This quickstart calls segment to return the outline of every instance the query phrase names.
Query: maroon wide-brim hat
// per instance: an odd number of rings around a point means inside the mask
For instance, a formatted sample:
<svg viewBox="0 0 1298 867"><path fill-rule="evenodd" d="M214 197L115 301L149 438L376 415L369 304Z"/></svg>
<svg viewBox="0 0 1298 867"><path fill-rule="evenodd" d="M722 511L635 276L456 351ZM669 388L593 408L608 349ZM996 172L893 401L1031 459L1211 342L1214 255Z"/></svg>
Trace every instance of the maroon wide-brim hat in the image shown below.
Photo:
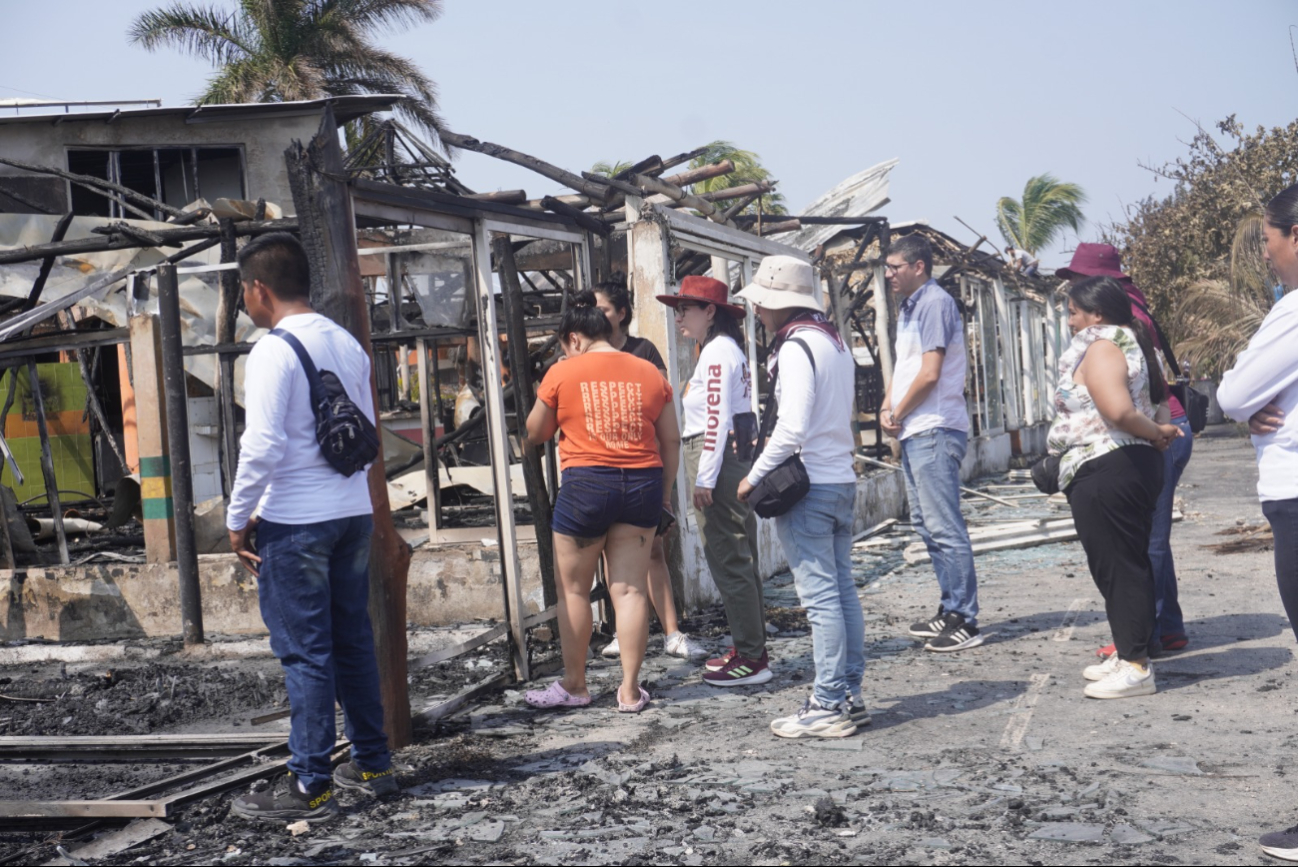
<svg viewBox="0 0 1298 867"><path fill-rule="evenodd" d="M726 312L734 318L743 318L746 312L742 306L728 303L728 287L720 281L710 277L690 275L683 278L677 295L656 295L657 300L674 309L683 301L715 305L718 309Z"/></svg>
<svg viewBox="0 0 1298 867"><path fill-rule="evenodd" d="M1063 278L1108 276L1117 279L1130 279L1121 269L1121 261L1119 252L1113 245L1098 243L1080 243L1077 248L1068 267L1057 269L1056 276Z"/></svg>

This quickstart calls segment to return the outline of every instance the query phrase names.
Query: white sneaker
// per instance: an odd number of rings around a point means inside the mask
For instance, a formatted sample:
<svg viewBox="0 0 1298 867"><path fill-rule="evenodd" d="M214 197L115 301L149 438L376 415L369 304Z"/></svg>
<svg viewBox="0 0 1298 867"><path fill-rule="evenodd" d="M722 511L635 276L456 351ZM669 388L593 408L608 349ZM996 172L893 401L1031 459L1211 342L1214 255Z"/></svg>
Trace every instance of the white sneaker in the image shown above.
<svg viewBox="0 0 1298 867"><path fill-rule="evenodd" d="M830 707L823 707L814 696L807 699L802 707L796 714L772 721L770 727L773 734L787 738L816 737L846 737L856 733L858 728L841 704Z"/></svg>
<svg viewBox="0 0 1298 867"><path fill-rule="evenodd" d="M1116 652L1106 657L1103 662L1087 666L1083 671L1083 677L1089 681L1101 681L1115 671L1120 660Z"/></svg>
<svg viewBox="0 0 1298 867"><path fill-rule="evenodd" d="M1149 695L1156 692L1155 681L1152 666L1147 664L1143 667L1124 660L1118 660L1113 671L1101 680L1088 684L1084 691L1086 696L1099 699L1113 699Z"/></svg>
<svg viewBox="0 0 1298 867"><path fill-rule="evenodd" d="M664 639L664 654L688 660L697 660L707 656L707 651L691 639L684 632L678 631Z"/></svg>
<svg viewBox="0 0 1298 867"><path fill-rule="evenodd" d="M615 635L612 641L605 646L601 651L601 655L606 658L620 658L620 648L618 639Z"/></svg>

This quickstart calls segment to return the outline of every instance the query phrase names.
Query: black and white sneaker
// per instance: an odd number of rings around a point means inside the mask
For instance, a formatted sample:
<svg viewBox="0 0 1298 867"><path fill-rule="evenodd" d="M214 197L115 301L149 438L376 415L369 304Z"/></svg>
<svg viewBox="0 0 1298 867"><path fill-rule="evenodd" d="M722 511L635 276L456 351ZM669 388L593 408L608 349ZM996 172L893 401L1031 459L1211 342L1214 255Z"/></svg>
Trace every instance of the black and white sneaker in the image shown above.
<svg viewBox="0 0 1298 867"><path fill-rule="evenodd" d="M935 638L941 635L947 625L946 613L943 607L939 606L936 615L929 620L913 623L908 630L910 635L922 638Z"/></svg>
<svg viewBox="0 0 1298 867"><path fill-rule="evenodd" d="M1259 840L1263 853L1279 859L1291 861L1298 861L1298 825L1284 831L1272 832L1263 835Z"/></svg>
<svg viewBox="0 0 1298 867"><path fill-rule="evenodd" d="M846 702L845 709L853 724L858 728L862 728L871 724L871 718L866 705L861 695L849 695Z"/></svg>
<svg viewBox="0 0 1298 867"><path fill-rule="evenodd" d="M931 639L925 644L925 650L935 652L954 652L976 647L983 643L984 638L976 627L967 624L963 616L957 613L947 614L945 619L946 627L938 636Z"/></svg>

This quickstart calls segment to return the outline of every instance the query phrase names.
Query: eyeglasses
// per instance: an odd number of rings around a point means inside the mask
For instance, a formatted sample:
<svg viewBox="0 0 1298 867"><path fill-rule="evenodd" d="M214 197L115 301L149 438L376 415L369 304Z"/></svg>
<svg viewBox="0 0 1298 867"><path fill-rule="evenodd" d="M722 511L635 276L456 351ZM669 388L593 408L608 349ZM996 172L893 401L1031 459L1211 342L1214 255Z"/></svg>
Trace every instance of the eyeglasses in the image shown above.
<svg viewBox="0 0 1298 867"><path fill-rule="evenodd" d="M885 272L896 272L915 263L908 263L904 262L900 264L885 263L884 268Z"/></svg>

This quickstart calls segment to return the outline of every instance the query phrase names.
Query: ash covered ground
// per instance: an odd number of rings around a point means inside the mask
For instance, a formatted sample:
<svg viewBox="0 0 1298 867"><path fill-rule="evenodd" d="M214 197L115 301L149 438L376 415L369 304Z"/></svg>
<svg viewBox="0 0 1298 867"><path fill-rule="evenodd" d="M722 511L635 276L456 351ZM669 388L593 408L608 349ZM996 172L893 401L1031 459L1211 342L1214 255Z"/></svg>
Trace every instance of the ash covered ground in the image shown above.
<svg viewBox="0 0 1298 867"><path fill-rule="evenodd" d="M1257 834L1294 824L1298 799L1289 780L1297 722L1291 633L1275 588L1270 552L1263 550L1221 555L1206 549L1220 531L1263 523L1254 492L1253 454L1245 439L1201 436L1180 492L1186 517L1172 531L1191 648L1155 661L1158 694L1105 703L1083 698L1081 670L1108 639L1100 600L1077 542L979 556L984 647L958 654L929 654L904 633L908 623L932 613L938 597L930 566L906 567L899 548L887 543L858 550L857 571L867 619L867 695L874 721L853 738L793 742L772 737L768 721L797 709L812 679L811 641L787 573L770 581L772 683L724 692L701 684L697 667L659 655L661 636L653 639L644 677L655 701L638 717L614 713L617 662L592 661L591 687L602 694L589 709L546 714L526 708L516 688L489 695L463 713L417 732L416 743L398 754L402 794L381 802L341 793L342 817L295 837L282 825L252 825L228 814L233 792L183 807L165 835L94 863L117 864L1103 864L1255 863ZM62 667L47 665L5 668L0 694L44 702L0 701L0 733L52 735L263 731L250 720L284 705L282 679L272 659L197 664L166 656L146 663ZM177 765L0 765L7 798L98 798L176 772ZM423 708L505 667L503 648L491 645L473 655L412 674L412 704ZM0 841L0 861L40 864L56 855L57 834L8 833ZM974 524L1046 513L1039 500L1017 508L969 503ZM713 610L686 622L695 633L719 645L723 626Z"/></svg>

